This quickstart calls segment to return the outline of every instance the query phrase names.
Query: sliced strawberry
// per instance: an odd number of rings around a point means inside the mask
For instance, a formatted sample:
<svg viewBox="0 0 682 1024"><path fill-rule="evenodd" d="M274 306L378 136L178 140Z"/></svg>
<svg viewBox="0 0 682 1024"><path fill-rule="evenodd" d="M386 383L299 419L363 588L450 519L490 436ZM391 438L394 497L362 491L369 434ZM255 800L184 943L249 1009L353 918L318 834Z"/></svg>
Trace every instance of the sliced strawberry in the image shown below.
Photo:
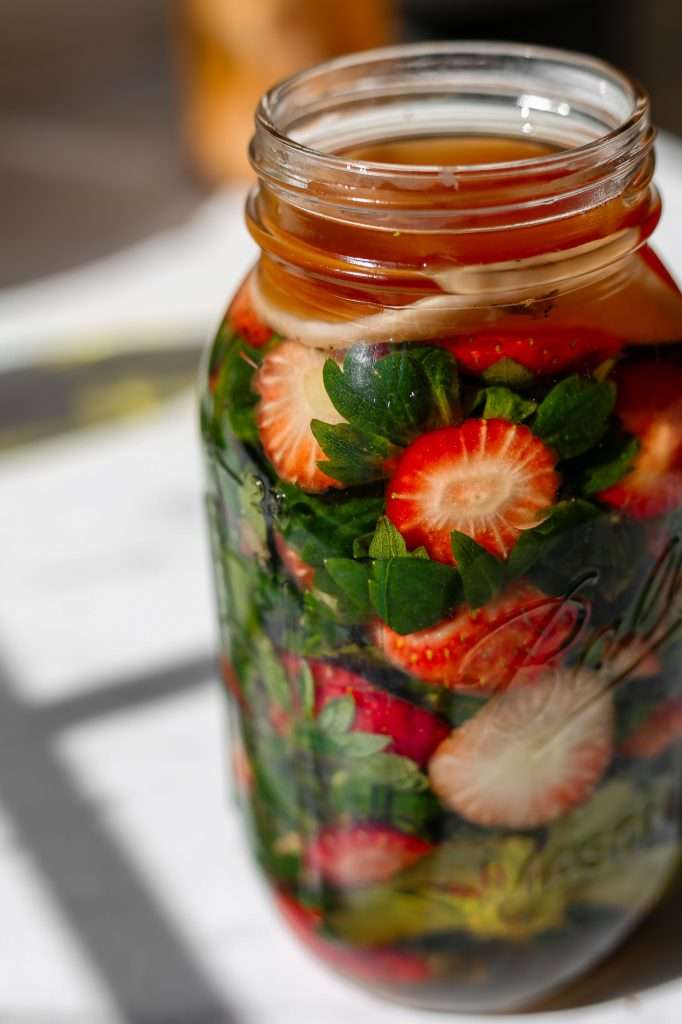
<svg viewBox="0 0 682 1024"><path fill-rule="evenodd" d="M319 492L341 485L318 468L318 461L324 459L324 455L310 428L311 421L316 418L329 423L338 423L343 420L332 404L325 390L323 379L323 368L327 357L319 351L288 339L268 353L255 376L254 386L260 397L256 412L256 418L262 444L266 455L281 478L308 491Z"/></svg>
<svg viewBox="0 0 682 1024"><path fill-rule="evenodd" d="M304 856L304 863L308 870L336 886L359 886L384 882L413 864L433 849L429 843L417 837L400 832L387 826L372 824L357 824L349 826L327 827L309 845Z"/></svg>
<svg viewBox="0 0 682 1024"><path fill-rule="evenodd" d="M537 525L554 501L559 481L553 453L526 427L500 419L467 419L460 426L447 427L423 435L406 449L387 487L386 514L404 537L410 550L424 545L432 559L452 564L451 533L456 530L471 537L493 554L506 558L522 531Z"/></svg>
<svg viewBox="0 0 682 1024"><path fill-rule="evenodd" d="M252 765L243 743L239 740L233 740L233 744L231 758L232 770L234 782L238 792L242 795L247 795L253 790L254 775Z"/></svg>
<svg viewBox="0 0 682 1024"><path fill-rule="evenodd" d="M294 726L294 721L292 715L286 709L272 701L266 708L267 718L272 728L278 736L285 738L291 736Z"/></svg>
<svg viewBox="0 0 682 1024"><path fill-rule="evenodd" d="M305 562L295 549L288 544L280 532L275 531L275 546L287 572L301 590L308 590L312 588L315 575L314 567Z"/></svg>
<svg viewBox="0 0 682 1024"><path fill-rule="evenodd" d="M309 907L301 903L284 890L277 890L274 894L275 902L279 911L291 928L299 935L307 935L317 930L323 924L323 917L321 911L316 908Z"/></svg>
<svg viewBox="0 0 682 1024"><path fill-rule="evenodd" d="M613 507L623 510L635 518L642 519L664 514L682 505L682 364L678 358L662 357L657 360L638 361L623 364L616 369L617 396L615 410L627 431L639 438L640 448L631 471L613 486L599 493L598 497Z"/></svg>
<svg viewBox="0 0 682 1024"><path fill-rule="evenodd" d="M669 289L679 295L680 289L676 280L668 270L658 255L649 245L644 245L638 252L638 256Z"/></svg>
<svg viewBox="0 0 682 1024"><path fill-rule="evenodd" d="M468 820L481 825L514 828L534 828L550 822L586 800L604 774L612 756L613 701L597 674L585 670L551 669L532 685L518 685L491 699L475 716L453 731L433 755L429 767L430 784L445 805Z"/></svg>
<svg viewBox="0 0 682 1024"><path fill-rule="evenodd" d="M377 949L365 950L353 949L324 937L319 931L323 921L321 913L303 905L286 892L280 891L275 894L276 903L283 918L301 941L310 951L336 969L368 982L385 982L403 984L418 983L430 977L432 972L427 958L419 954L402 951Z"/></svg>
<svg viewBox="0 0 682 1024"><path fill-rule="evenodd" d="M526 330L512 331L486 331L446 340L442 343L455 357L462 367L471 374L480 375L500 360L511 359L537 375L556 374L570 370L594 367L604 360L617 354L621 345L616 339L600 331L583 328L566 328L538 326Z"/></svg>
<svg viewBox="0 0 682 1024"><path fill-rule="evenodd" d="M675 743L682 740L682 696L664 701L641 726L623 742L620 748L620 753L627 757L652 758L659 756Z"/></svg>
<svg viewBox="0 0 682 1024"><path fill-rule="evenodd" d="M464 606L453 618L434 627L402 636L380 621L374 628L374 641L389 661L421 680L465 693L486 695L506 688L523 670L544 665L563 652L576 635L585 617L585 606L576 600L549 598L531 584L521 583L511 587L499 597L475 612Z"/></svg>
<svg viewBox="0 0 682 1024"><path fill-rule="evenodd" d="M249 275L240 286L228 310L227 319L234 331L241 335L247 343L254 347L263 347L272 337L274 332L256 313L253 307L251 295L251 275Z"/></svg>
<svg viewBox="0 0 682 1024"><path fill-rule="evenodd" d="M219 666L224 685L227 691L242 707L246 708L247 704L239 678L232 664L225 655L221 655L219 659Z"/></svg>

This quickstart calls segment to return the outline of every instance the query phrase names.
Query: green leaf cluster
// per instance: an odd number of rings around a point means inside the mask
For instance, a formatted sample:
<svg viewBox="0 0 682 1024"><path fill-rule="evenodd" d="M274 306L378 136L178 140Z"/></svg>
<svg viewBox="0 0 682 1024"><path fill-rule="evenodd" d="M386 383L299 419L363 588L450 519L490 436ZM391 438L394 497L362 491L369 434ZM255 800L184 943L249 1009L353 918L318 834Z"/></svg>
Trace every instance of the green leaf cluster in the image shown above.
<svg viewBox="0 0 682 1024"><path fill-rule="evenodd" d="M461 416L459 401L459 382L456 361L446 350L427 346L402 346L377 360L374 346L359 345L348 350L342 367L331 358L325 365L323 375L326 390L334 406L346 422L334 426L315 420L310 426L326 457L319 465L327 474L350 487L380 479L388 475L387 467L400 450L425 431L457 421Z"/></svg>
<svg viewBox="0 0 682 1024"><path fill-rule="evenodd" d="M216 339L215 350L220 353L218 377L214 392L210 421L213 438L218 444L224 441L224 424L226 420L233 435L240 441L255 444L258 440L258 432L254 416L254 411L258 398L252 387L254 375L263 358L264 349L253 348L227 326L223 326Z"/></svg>
<svg viewBox="0 0 682 1024"><path fill-rule="evenodd" d="M555 385L539 406L532 425L533 432L557 453L560 459L569 459L583 454L597 445L605 434L615 401L616 391L614 384L609 381L599 381L592 377L585 377L575 374L561 380Z"/></svg>

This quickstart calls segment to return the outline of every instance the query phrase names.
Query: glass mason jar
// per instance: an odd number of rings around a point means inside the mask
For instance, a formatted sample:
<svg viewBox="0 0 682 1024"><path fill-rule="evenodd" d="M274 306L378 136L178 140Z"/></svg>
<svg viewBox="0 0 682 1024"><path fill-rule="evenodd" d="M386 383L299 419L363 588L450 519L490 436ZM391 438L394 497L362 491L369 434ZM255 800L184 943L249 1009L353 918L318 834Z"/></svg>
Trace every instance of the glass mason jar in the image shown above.
<svg viewBox="0 0 682 1024"><path fill-rule="evenodd" d="M647 97L612 66L574 54L522 46L466 43L405 46L342 58L286 80L261 100L250 157L260 180L248 200L246 219L262 254L233 299L204 366L202 404L210 524L236 777L253 850L283 914L307 948L338 971L392 997L439 1009L503 1010L527 1006L609 953L670 887L679 861L682 712L679 628L682 610L682 296L648 241L660 217Z"/></svg>

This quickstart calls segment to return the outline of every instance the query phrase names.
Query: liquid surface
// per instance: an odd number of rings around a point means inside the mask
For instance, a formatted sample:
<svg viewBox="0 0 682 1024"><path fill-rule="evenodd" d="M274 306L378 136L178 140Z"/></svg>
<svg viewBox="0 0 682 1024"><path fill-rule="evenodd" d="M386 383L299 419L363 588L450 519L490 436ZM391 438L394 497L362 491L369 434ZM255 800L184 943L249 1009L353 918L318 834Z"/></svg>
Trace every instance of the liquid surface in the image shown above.
<svg viewBox="0 0 682 1024"><path fill-rule="evenodd" d="M341 321L340 329L329 343L344 346L343 324L380 313L385 306L408 306L420 299L455 294L452 328L466 332L481 316L467 314L461 295L471 295L470 307L476 306L475 288L487 289L491 282L462 277L462 272L495 265L522 269L526 261L541 264L544 254L553 254L552 275L530 272L526 281L508 278L512 296L499 304L515 310L506 321L504 307L495 311L502 327L514 329L514 319L523 306L551 303L553 318L564 326L612 329L635 342L679 337L682 323L682 303L676 288L659 287L667 272L634 255L617 285L598 283L589 290L573 287L594 265L591 248L618 237L626 251L635 249L652 231L660 214L659 198L646 187L584 209L571 193L562 196L562 168L520 168L517 176L513 163L558 152L555 147L529 139L474 135L391 139L346 149L344 155L360 160L390 162L397 166L444 166L444 173L424 178L419 187L403 187L400 176L371 177L355 186L354 194L360 205L357 218L333 215L335 204L345 202L344 192L332 180L310 182L309 195L324 202L332 215L326 216L263 188L246 218L253 236L264 250L259 266L259 289L265 302L261 311L279 332L315 344L317 321ZM444 330L443 319L416 326L411 318L404 326L393 318L384 326L357 333L372 340L421 338ZM461 165L477 165L512 161L504 173L451 177L446 168ZM573 254L577 248L585 253L584 265L561 264L560 253ZM275 309L281 309L293 317L278 323ZM535 202L545 196L541 217ZM525 200L519 200L518 183L522 182ZM506 282L498 279L494 286L502 291ZM372 206L380 213L374 220ZM490 294L482 302L494 302Z"/></svg>
<svg viewBox="0 0 682 1024"><path fill-rule="evenodd" d="M372 161L402 165L438 165L445 166L486 164L525 160L550 155L558 151L556 147L526 139L478 135L466 136L421 137L392 139L344 149L339 154L354 160Z"/></svg>

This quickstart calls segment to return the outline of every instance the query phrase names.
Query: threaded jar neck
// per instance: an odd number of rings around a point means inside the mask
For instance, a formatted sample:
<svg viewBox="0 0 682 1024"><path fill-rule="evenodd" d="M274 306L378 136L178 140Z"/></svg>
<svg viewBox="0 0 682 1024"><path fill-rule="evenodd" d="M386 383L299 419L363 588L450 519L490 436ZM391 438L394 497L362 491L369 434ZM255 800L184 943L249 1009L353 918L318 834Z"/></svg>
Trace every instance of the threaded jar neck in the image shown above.
<svg viewBox="0 0 682 1024"><path fill-rule="evenodd" d="M503 43L438 43L394 47L347 56L299 73L273 88L260 102L250 153L259 181L247 203L247 224L271 266L333 288L394 289L383 301L398 304L434 290L460 295L485 293L487 300L514 301L529 285L572 286L613 265L643 244L657 223L661 206L653 186L653 137L647 96L634 81L604 62L564 51ZM379 141L452 136L488 136L537 142L542 155L502 162L441 165L390 163L354 158L352 151Z"/></svg>

